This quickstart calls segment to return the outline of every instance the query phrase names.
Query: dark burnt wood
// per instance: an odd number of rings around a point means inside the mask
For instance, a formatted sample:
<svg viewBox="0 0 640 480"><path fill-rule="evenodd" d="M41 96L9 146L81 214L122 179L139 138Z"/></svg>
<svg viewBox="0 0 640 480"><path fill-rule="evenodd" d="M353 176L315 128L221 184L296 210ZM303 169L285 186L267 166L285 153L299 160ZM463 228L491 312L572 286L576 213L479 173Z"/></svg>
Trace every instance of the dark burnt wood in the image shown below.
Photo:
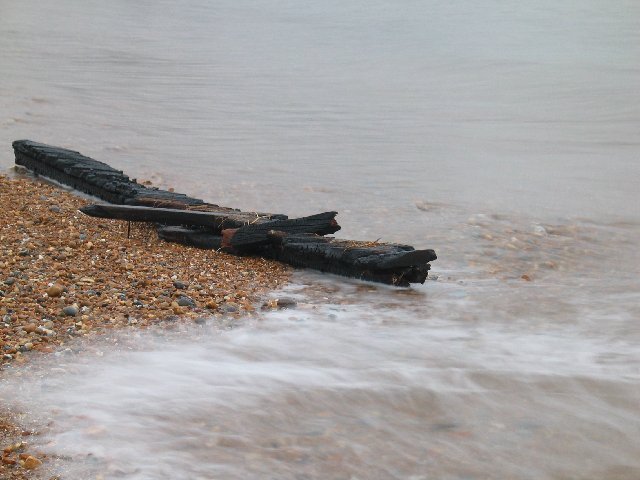
<svg viewBox="0 0 640 480"><path fill-rule="evenodd" d="M207 211L171 209L124 205L94 204L80 208L80 211L90 216L95 217L121 220L138 222L157 223L163 225L177 225L206 227L212 232L220 233L223 229L238 228L252 224L273 223L270 218L246 212L224 210L220 211L207 210ZM277 220L281 222L286 220Z"/></svg>
<svg viewBox="0 0 640 480"><path fill-rule="evenodd" d="M139 184L120 171L104 163L83 155L79 152L27 140L18 140L13 142L16 164L26 167L34 173L52 179L77 190L91 195L113 204L221 212L240 212L240 210L208 203L186 195ZM289 218L282 214L274 214L250 213L256 216L283 219Z"/></svg>
<svg viewBox="0 0 640 480"><path fill-rule="evenodd" d="M290 235L306 233L320 235L332 234L341 229L335 218L338 212L325 212L319 214L293 219L254 223L239 228L227 237L229 242L228 246L239 251L249 251L271 243L269 232L276 230Z"/></svg>
<svg viewBox="0 0 640 480"><path fill-rule="evenodd" d="M407 286L412 283L424 283L430 267L429 262L437 258L434 250L418 250L406 245L344 240L321 236L337 232L340 228L335 219L336 212L329 212L291 220L285 215L246 212L205 202L182 194L140 185L121 171L74 151L25 140L12 142L17 163L36 173L108 202L111 205L90 205L81 209L85 214L106 218L155 223L160 237L165 240L205 249L223 249L239 254L259 255L299 267L398 286Z"/></svg>
<svg viewBox="0 0 640 480"><path fill-rule="evenodd" d="M300 268L309 268L339 275L398 286L407 286L411 283L425 283L430 267L429 262L438 258L433 250L416 250L410 246L395 244L384 244L373 242L360 242L313 235L288 235L273 230L270 235L272 247L264 250L263 254Z"/></svg>
<svg viewBox="0 0 640 480"><path fill-rule="evenodd" d="M217 250L222 247L222 236L214 234L205 230L174 226L167 226L163 227L158 227L157 231L160 238L166 241L196 247L202 249L212 249Z"/></svg>

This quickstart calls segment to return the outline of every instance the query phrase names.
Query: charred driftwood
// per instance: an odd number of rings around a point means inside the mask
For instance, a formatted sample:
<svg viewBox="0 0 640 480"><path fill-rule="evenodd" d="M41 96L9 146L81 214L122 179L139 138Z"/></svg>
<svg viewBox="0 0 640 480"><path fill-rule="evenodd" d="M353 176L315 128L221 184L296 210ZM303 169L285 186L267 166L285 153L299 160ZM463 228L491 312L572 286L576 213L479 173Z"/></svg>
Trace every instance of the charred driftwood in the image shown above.
<svg viewBox="0 0 640 480"><path fill-rule="evenodd" d="M162 227L158 229L159 236L164 240L205 249L221 249L242 254L251 253L278 260L299 268L307 268L348 277L400 286L407 286L412 283L425 283L430 267L429 262L438 258L433 250L416 250L408 245L343 240L311 234L303 234L289 235L281 231L271 230L266 235L268 240L266 244L261 242L258 250L256 244L252 244L252 249L239 250L229 246L229 241L223 241L223 237L204 230L181 227Z"/></svg>
<svg viewBox="0 0 640 480"><path fill-rule="evenodd" d="M48 145L28 140L18 140L13 142L16 163L25 167L36 174L52 179L80 191L94 196L113 204L202 211L227 212L240 212L240 210L207 203L200 199L183 194L138 184L135 179L131 179L121 171L115 169L104 163L83 155L76 151ZM287 219L287 215L246 212L251 215L276 219Z"/></svg>
<svg viewBox="0 0 640 480"><path fill-rule="evenodd" d="M136 204L136 198L141 197L149 201L153 198L157 201L170 201L175 204L188 205L205 205L202 200L189 197L182 194L150 188L139 184L120 171L115 169L104 163L85 156L76 151L51 146L27 140L19 140L13 142L16 164L24 166L36 174L44 176L83 192L116 204Z"/></svg>
<svg viewBox="0 0 640 480"><path fill-rule="evenodd" d="M157 223L163 225L176 225L208 227L210 231L219 233L225 229L234 229L253 224L270 223L272 218L246 212L221 210L217 211L182 210L176 209L121 205L93 204L81 208L80 211L90 216L95 217L140 222Z"/></svg>
<svg viewBox="0 0 640 480"><path fill-rule="evenodd" d="M289 235L273 230L269 235L272 242L271 247L265 250L263 254L297 267L308 268L340 275L399 286L407 286L411 283L425 283L430 267L429 262L438 258L433 250L418 250L406 245L344 240L307 234L297 235Z"/></svg>
<svg viewBox="0 0 640 480"><path fill-rule="evenodd" d="M309 233L321 235L337 232L340 228L335 219L337 212L328 212L295 219L279 219L275 220L266 216L262 217L244 212L180 210L176 209L104 204L92 204L79 209L82 213L94 217L139 222L155 223L164 226L206 227L209 233L222 233L224 241L223 246L230 250L247 251L266 244L270 243L268 233L273 230L277 230L287 233Z"/></svg>
<svg viewBox="0 0 640 480"><path fill-rule="evenodd" d="M325 212L319 214L295 219L281 220L249 224L229 232L223 231L224 242L223 246L232 249L243 252L246 251L251 251L268 244L272 242L269 235L270 231L278 231L289 235L306 233L320 235L325 235L335 233L341 228L335 219L337 212Z"/></svg>
<svg viewBox="0 0 640 480"><path fill-rule="evenodd" d="M411 283L424 283L430 268L429 262L437 258L434 250L418 250L406 245L351 241L322 236L334 233L340 229L335 219L337 212L328 212L291 220L285 215L246 212L205 202L182 194L141 185L121 171L74 151L25 140L12 142L17 163L36 173L111 203L82 207L81 212L96 217L155 223L161 239L206 249L223 249L234 253L257 255L278 260L297 267L308 268L340 275L399 286L407 286Z"/></svg>
<svg viewBox="0 0 640 480"><path fill-rule="evenodd" d="M157 227L157 232L159 237L166 241L204 249L212 249L217 250L222 248L222 236L203 229L198 229L174 226Z"/></svg>

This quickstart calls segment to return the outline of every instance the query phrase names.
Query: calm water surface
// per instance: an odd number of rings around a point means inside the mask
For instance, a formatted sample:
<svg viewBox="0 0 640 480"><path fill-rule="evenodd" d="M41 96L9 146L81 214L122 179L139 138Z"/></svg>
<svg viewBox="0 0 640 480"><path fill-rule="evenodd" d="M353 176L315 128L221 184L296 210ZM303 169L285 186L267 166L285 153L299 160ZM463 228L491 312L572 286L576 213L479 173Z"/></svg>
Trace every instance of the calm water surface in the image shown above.
<svg viewBox="0 0 640 480"><path fill-rule="evenodd" d="M225 205L299 215L338 209L342 237L407 242L439 253L426 285L400 290L301 271L284 294L298 298L300 308L234 323L210 321L206 326L107 338L27 368L12 371L0 389L0 398L52 427L39 448L61 457L50 469L66 478L185 479L237 478L312 479L640 479L640 256L637 251L640 225L640 3L633 1L446 2L442 1L158 1L0 2L0 166L8 171L13 162L10 141L25 138L73 148L144 179Z"/></svg>

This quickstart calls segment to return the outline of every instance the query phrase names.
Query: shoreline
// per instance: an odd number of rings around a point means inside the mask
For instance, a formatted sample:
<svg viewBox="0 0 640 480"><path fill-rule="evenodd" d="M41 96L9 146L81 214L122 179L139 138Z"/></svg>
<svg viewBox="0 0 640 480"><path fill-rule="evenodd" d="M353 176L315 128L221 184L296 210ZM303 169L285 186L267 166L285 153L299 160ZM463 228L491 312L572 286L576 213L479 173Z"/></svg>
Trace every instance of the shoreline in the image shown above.
<svg viewBox="0 0 640 480"><path fill-rule="evenodd" d="M9 364L24 364L35 355L63 350L70 343L82 337L93 337L109 331L191 321L201 323L206 318L236 317L252 315L260 298L285 284L289 278L291 269L279 263L259 258L239 257L212 250L201 250L159 240L153 230L143 225L133 225L128 239L126 222L92 218L80 213L77 208L91 202L39 179L13 178L0 174L0 309L0 380ZM0 477L10 479L32 478L44 458L37 452L29 452L28 436L37 432L22 431L11 418L11 412L0 411L0 447L4 449L0 466ZM27 444L16 448L16 444L23 441Z"/></svg>

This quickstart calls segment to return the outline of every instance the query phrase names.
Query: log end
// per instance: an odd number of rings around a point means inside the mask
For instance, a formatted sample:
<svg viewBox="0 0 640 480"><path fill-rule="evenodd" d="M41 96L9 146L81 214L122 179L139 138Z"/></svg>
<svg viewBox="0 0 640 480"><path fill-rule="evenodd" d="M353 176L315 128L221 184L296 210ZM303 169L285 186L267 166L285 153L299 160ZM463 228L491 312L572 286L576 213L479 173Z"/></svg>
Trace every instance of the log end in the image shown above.
<svg viewBox="0 0 640 480"><path fill-rule="evenodd" d="M79 208L79 211L84 214L93 217L100 217L104 218L104 212L100 205L98 204L90 204Z"/></svg>

